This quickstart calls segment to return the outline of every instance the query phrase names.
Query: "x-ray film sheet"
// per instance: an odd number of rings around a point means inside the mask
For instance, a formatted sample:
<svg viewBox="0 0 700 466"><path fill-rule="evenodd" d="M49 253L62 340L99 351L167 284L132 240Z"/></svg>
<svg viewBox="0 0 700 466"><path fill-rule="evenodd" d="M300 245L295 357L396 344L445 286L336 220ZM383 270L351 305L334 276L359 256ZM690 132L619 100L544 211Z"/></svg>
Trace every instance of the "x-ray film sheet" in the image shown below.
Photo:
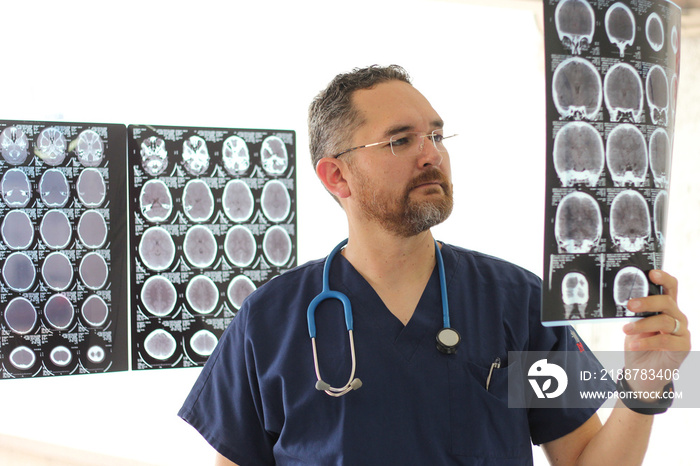
<svg viewBox="0 0 700 466"><path fill-rule="evenodd" d="M567 324L576 319L624 318L633 315L625 309L629 299L659 293L658 288L648 280L648 271L662 267L680 52L680 8L668 1L628 1L544 0L547 103L547 171L542 321L547 325Z"/></svg>
<svg viewBox="0 0 700 466"><path fill-rule="evenodd" d="M131 212L131 265L132 369L141 369L200 366L208 358L226 327L235 316L245 297L266 281L295 266L297 261L296 228L295 135L294 131L208 128L129 126L129 172Z"/></svg>
<svg viewBox="0 0 700 466"><path fill-rule="evenodd" d="M0 121L0 189L2 196L0 203L0 312L0 378L17 378L127 370L128 365L127 316L123 311L127 304L126 254L127 224L126 169L126 126L114 124L26 121Z"/></svg>

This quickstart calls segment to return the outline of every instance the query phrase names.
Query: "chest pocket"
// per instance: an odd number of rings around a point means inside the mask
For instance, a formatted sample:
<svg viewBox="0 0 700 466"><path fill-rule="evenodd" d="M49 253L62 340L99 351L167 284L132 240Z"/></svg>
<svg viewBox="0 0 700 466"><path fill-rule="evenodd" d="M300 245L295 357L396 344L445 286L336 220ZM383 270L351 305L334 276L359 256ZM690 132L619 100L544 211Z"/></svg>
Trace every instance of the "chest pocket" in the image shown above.
<svg viewBox="0 0 700 466"><path fill-rule="evenodd" d="M516 460L511 464L523 464L523 458L531 462L532 451L526 409L508 408L508 367L503 367L493 370L488 391L485 387L490 368L451 359L449 363L450 391L450 417L452 453L456 455L480 458L492 458L494 464L504 465L509 463L508 458Z"/></svg>

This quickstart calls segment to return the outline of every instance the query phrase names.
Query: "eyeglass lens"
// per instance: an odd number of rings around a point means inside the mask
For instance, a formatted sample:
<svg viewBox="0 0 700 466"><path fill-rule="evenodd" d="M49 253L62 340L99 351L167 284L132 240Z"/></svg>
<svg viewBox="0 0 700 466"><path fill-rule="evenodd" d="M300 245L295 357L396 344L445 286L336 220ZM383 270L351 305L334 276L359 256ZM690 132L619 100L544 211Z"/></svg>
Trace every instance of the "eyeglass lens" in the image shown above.
<svg viewBox="0 0 700 466"><path fill-rule="evenodd" d="M416 132L410 132L402 133L392 136L390 140L391 150L395 156L410 156L418 154L423 150L426 139L432 143L436 150L440 152L447 152L443 140L443 132L437 130L427 134Z"/></svg>

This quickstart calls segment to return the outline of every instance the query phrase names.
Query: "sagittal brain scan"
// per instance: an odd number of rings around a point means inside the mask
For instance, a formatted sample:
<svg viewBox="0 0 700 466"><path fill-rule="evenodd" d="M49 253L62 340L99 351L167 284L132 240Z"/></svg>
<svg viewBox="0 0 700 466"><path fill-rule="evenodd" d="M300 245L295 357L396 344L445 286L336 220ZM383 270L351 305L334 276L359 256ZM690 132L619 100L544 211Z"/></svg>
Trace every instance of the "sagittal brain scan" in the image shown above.
<svg viewBox="0 0 700 466"><path fill-rule="evenodd" d="M151 179L146 182L143 187L139 199L139 204L143 215L148 221L156 223L163 222L169 218L173 209L173 201L171 191L163 181L156 179Z"/></svg>
<svg viewBox="0 0 700 466"><path fill-rule="evenodd" d="M198 136L192 136L183 142L182 153L183 165L188 172L193 175L200 175L206 172L209 167L210 159L209 153L206 141L202 138Z"/></svg>
<svg viewBox="0 0 700 466"><path fill-rule="evenodd" d="M560 39L564 45L570 50L572 54L577 55L589 48L592 41L595 29L595 18L594 11L590 4L584 0L562 0L557 5L555 12L555 24Z"/></svg>
<svg viewBox="0 0 700 466"><path fill-rule="evenodd" d="M588 60L577 57L565 59L556 69L553 76L553 87L552 91L554 102L558 112L565 118L594 120L601 108L603 95L602 82L599 72Z"/></svg>
<svg viewBox="0 0 700 466"><path fill-rule="evenodd" d="M657 52L660 51L664 43L664 28L661 19L658 14L655 12L650 14L647 18L645 31L647 40L652 49Z"/></svg>
<svg viewBox="0 0 700 466"><path fill-rule="evenodd" d="M99 170L92 168L88 168L81 171L76 184L76 190L79 200L85 207L94 208L102 206L106 198L107 192L107 187L103 176Z"/></svg>
<svg viewBox="0 0 700 466"><path fill-rule="evenodd" d="M621 2L617 2L608 9L605 15L605 25L606 33L610 42L616 45L619 49L620 57L624 57L625 49L633 44L636 36L636 23L634 15L628 6Z"/></svg>
<svg viewBox="0 0 700 466"><path fill-rule="evenodd" d="M31 186L28 178L24 171L17 169L10 169L3 174L1 185L2 195L3 199L8 206L14 208L22 208L27 206L31 199Z"/></svg>
<svg viewBox="0 0 700 466"><path fill-rule="evenodd" d="M612 179L615 186L624 186L629 185L641 187L644 183L648 168L647 146L644 136L636 126L629 124L622 124L615 127L608 136L606 148L607 165Z"/></svg>
<svg viewBox="0 0 700 466"><path fill-rule="evenodd" d="M131 313L132 367L137 370L177 367L202 366L214 349L227 325L234 319L247 296L261 285L296 265L296 189L295 132L287 130L275 130L131 125L128 129L129 196L134 207L131 211L130 238L136 252L130 257L132 270L139 271L131 276L132 302Z"/></svg>
<svg viewBox="0 0 700 466"><path fill-rule="evenodd" d="M224 141L222 157L224 169L231 175L239 175L246 172L250 166L250 155L248 146L244 140L238 136L230 136Z"/></svg>
<svg viewBox="0 0 700 466"><path fill-rule="evenodd" d="M583 122L570 122L560 129L555 138L553 154L555 170L563 186L568 187L577 184L584 184L588 186L596 186L604 168L605 158L603 140L599 132L590 124Z"/></svg>
<svg viewBox="0 0 700 466"><path fill-rule="evenodd" d="M626 63L617 63L611 67L605 75L604 84L604 93L606 105L609 112L611 121L615 122L622 121L633 122L637 123L641 122L643 111L643 101L644 94L642 80L637 71L630 65Z"/></svg>
<svg viewBox="0 0 700 466"><path fill-rule="evenodd" d="M254 212L255 202L252 191L248 185L241 180L230 180L225 186L222 198L223 210L227 217L234 222L243 222L248 220Z"/></svg>
<svg viewBox="0 0 700 466"><path fill-rule="evenodd" d="M582 274L578 272L571 272L566 274L562 282L562 301L564 305L565 319L569 319L577 317L582 318L586 317L585 311L589 300L589 286L587 278Z"/></svg>
<svg viewBox="0 0 700 466"><path fill-rule="evenodd" d="M647 204L643 196L638 192L634 190L626 190L619 193L614 199L610 208L610 233L613 243L620 251L629 252L637 252L643 250L650 238L651 234L651 221Z"/></svg>
<svg viewBox="0 0 700 466"><path fill-rule="evenodd" d="M555 235L560 251L570 253L588 253L596 247L601 239L603 226L600 209L595 199L586 193L574 192L565 196L559 204L556 211L555 226Z"/></svg>
<svg viewBox="0 0 700 466"><path fill-rule="evenodd" d="M89 129L83 131L80 133L76 142L75 152L78 159L81 164L86 167L95 167L100 165L104 157L104 144L100 136L94 131Z"/></svg>
<svg viewBox="0 0 700 466"><path fill-rule="evenodd" d="M671 157L671 143L667 131L662 128L657 128L652 134L649 140L649 154L650 166L655 186L661 188L668 188L669 180Z"/></svg>
<svg viewBox="0 0 700 466"><path fill-rule="evenodd" d="M25 133L21 129L11 125L0 132L0 152L5 161L12 165L20 165L25 163L29 155L29 141Z"/></svg>
<svg viewBox="0 0 700 466"><path fill-rule="evenodd" d="M665 125L667 121L667 116L669 104L669 89L668 80L664 71L660 66L654 65L649 71L646 78L646 94L647 100L650 110L651 120L656 125Z"/></svg>
<svg viewBox="0 0 700 466"><path fill-rule="evenodd" d="M617 316L634 316L633 312L627 310L627 304L630 299L645 297L649 295L649 288L645 273L638 268L633 266L623 267L615 276L613 290L614 298L617 308Z"/></svg>

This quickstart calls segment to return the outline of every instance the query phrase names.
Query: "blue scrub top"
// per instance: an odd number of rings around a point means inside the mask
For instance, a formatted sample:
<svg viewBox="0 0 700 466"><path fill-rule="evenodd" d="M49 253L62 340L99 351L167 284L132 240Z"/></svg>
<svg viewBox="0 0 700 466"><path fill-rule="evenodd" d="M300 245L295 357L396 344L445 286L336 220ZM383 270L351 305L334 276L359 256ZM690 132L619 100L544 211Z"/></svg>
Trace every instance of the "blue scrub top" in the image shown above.
<svg viewBox="0 0 700 466"><path fill-rule="evenodd" d="M541 289L540 280L530 272L502 260L445 244L442 248L452 325L463 337L456 354L446 355L436 349L435 336L442 327L442 312L438 272L435 268L412 318L405 326L388 310L374 290L343 256L337 255L331 267L330 288L345 293L352 303L358 376L364 386L337 399L315 389L316 379L306 317L307 304L321 291L323 260L310 262L272 280L249 297L221 339L178 415L195 427L216 450L239 465L278 464L368 465L377 464L438 464L519 465L532 463L531 445L554 440L576 429L594 413L598 405L585 409L508 409L508 351L579 351L568 327L548 328L541 325L539 315ZM322 378L333 386L344 386L350 374L350 353L342 306L337 300L324 301L316 310L318 356ZM491 365L499 357L503 364L493 372L488 392L484 387ZM591 367L598 364L591 354Z"/></svg>

